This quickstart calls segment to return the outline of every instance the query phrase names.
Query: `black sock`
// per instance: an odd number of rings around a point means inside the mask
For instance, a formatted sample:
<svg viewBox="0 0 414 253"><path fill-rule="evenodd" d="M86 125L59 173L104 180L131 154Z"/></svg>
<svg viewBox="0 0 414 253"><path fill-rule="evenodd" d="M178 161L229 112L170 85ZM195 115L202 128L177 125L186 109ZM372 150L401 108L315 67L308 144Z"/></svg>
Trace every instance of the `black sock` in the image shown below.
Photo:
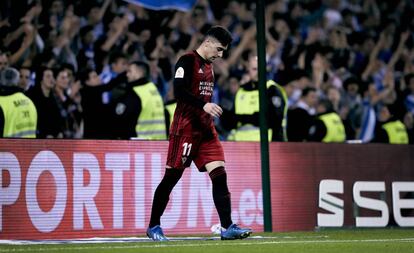
<svg viewBox="0 0 414 253"><path fill-rule="evenodd" d="M230 193L228 189L227 182L227 175L224 167L218 167L212 171L209 175L212 181L213 187L213 198L220 220L221 226L226 229L232 224L231 215L231 202Z"/></svg>
<svg viewBox="0 0 414 253"><path fill-rule="evenodd" d="M172 191L174 187L182 176L184 170L171 168L172 169L166 169L165 173L163 178L159 184L155 192L152 205L151 216L150 220L149 227L153 227L160 224L160 219L166 208L169 200L169 196Z"/></svg>

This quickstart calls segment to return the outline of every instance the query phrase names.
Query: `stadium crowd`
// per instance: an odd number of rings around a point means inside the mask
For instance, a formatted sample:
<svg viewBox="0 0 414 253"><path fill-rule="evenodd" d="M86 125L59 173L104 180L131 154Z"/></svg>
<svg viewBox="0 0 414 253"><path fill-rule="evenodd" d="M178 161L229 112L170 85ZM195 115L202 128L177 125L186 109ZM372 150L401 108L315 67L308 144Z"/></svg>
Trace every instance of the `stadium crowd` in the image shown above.
<svg viewBox="0 0 414 253"><path fill-rule="evenodd" d="M215 61L215 93L213 100L226 111L232 111L236 94L240 87L250 81L248 68L250 59L256 55L255 0L234 1L198 0L191 11L185 12L172 10L156 11L120 0L3 0L0 4L0 70L11 67L21 72L18 85L33 102L37 110L37 138L72 138L127 139L135 136L124 134L132 120L118 117L125 111L135 110L120 102L128 91L128 83L143 78L154 83L165 105L171 104L174 99L173 85L174 65L182 54L195 48L205 31L213 25L222 25L230 30L234 39L224 58ZM332 134L329 124L321 115L329 111L339 116L342 122L345 141L404 143L414 143L414 3L410 0L381 1L375 0L270 0L266 2L266 54L267 78L282 86L287 98L287 137L289 141L327 141L326 137ZM214 122L222 140L226 140L234 125L223 117ZM142 66L142 74L130 79L131 65ZM168 129L170 118L166 109L166 125ZM269 100L277 106L279 101Z"/></svg>

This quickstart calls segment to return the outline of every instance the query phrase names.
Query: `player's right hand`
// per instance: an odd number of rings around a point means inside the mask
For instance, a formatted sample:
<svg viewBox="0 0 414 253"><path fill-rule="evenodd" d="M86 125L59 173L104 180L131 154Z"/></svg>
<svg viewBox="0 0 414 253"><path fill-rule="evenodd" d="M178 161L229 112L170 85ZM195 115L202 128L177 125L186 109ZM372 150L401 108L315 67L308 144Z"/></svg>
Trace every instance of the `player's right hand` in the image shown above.
<svg viewBox="0 0 414 253"><path fill-rule="evenodd" d="M203 108L203 110L209 114L214 117L220 117L222 115L223 111L221 107L214 103L206 103Z"/></svg>

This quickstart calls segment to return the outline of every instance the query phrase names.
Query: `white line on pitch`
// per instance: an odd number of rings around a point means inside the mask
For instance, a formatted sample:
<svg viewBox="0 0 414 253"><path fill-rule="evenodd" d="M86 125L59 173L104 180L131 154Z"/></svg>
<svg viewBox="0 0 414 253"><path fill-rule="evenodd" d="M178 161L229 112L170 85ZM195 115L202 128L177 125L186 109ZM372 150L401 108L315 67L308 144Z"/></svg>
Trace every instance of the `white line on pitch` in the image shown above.
<svg viewBox="0 0 414 253"><path fill-rule="evenodd" d="M69 239L60 239L38 240L0 240L0 245L36 245L71 244L86 244L109 243L119 243L138 242L149 243L153 241L146 237L95 237L93 238ZM252 236L246 239L247 240L280 239L307 239L328 238L328 235L316 235L312 236ZM220 240L220 237L196 237L170 237L169 239L172 241L207 241Z"/></svg>
<svg viewBox="0 0 414 253"><path fill-rule="evenodd" d="M41 248L25 247L2 249L0 247L0 252L25 252L29 251L32 252L55 251L65 250L69 251L78 250L89 250L100 249L104 250L117 249L127 249L150 248L159 248L182 247L216 246L218 245L222 246L246 245L246 246L253 245L281 244L321 244L332 243L370 243L393 242L401 242L414 243L414 238L397 238L395 239L374 239L330 240L309 240L287 241L226 241L229 243L222 243L215 241L198 244L190 243L192 244L178 244L162 243L158 244L132 245L106 246L97 246L99 245L88 247L47 247Z"/></svg>

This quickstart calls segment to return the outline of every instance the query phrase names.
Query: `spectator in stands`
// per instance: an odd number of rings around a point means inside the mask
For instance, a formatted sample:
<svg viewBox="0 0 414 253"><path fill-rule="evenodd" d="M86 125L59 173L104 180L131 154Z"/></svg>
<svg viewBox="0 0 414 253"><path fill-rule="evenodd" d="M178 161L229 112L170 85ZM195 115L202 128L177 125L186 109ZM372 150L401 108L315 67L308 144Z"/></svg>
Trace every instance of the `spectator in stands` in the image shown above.
<svg viewBox="0 0 414 253"><path fill-rule="evenodd" d="M334 107L331 101L326 99L320 99L316 108L317 116L309 130L309 135L308 140L311 141L330 143L336 142L337 143L341 143L345 142L346 138L345 128L343 123L338 113L334 109Z"/></svg>
<svg viewBox="0 0 414 253"><path fill-rule="evenodd" d="M13 2L5 3L0 20L0 69L7 65L19 69L24 66L56 68L67 62L74 67L74 75L87 67L95 69L98 75L109 77L105 83L114 76L108 63L114 54L121 53L128 59L149 62L152 81L157 84L165 102L169 92L172 82L171 68L182 53L195 47L202 37L200 32L214 25L220 24L228 28L234 39L227 55L215 62L215 78L219 92L214 101L223 105L227 103L228 81L232 76L247 82L244 75L247 61L256 48L254 1L225 1L211 5L212 1L200 0L190 12L172 11L155 11L123 1L102 0L96 1L70 1L64 0L42 1L37 0L18 4ZM405 90L410 83L401 81L403 77L414 73L414 43L412 17L414 5L411 1L362 1L318 1L302 2L304 1L266 1L266 40L267 78L283 85L289 98L289 109L295 108L304 87L314 87L319 96L326 97L332 85L341 95L340 114L345 120L348 138L357 138L367 142L372 138L376 116L382 104L406 103L410 101ZM353 109L347 104L350 100L348 87L354 87L344 83L351 74L360 81L362 104ZM113 88L127 82L125 74L121 74L106 89L103 96L106 106L120 94L110 92ZM283 81L282 73L296 73L299 68L305 72L304 82L288 78L288 82ZM77 91L81 87L73 81L69 96L79 104L82 98ZM126 59L122 65L125 72L127 64ZM373 85L361 85L370 81Z"/></svg>
<svg viewBox="0 0 414 253"><path fill-rule="evenodd" d="M285 91L288 98L288 108L292 108L296 106L297 103L300 99L303 90L307 87L311 87L312 80L306 72L302 69L289 69L280 72L278 76L278 83L284 86Z"/></svg>
<svg viewBox="0 0 414 253"><path fill-rule="evenodd" d="M95 62L95 53L94 44L96 40L93 33L93 26L88 25L81 28L79 33L80 47L79 51L77 55L77 59L79 70L82 70L88 68L92 68L94 69L96 67Z"/></svg>
<svg viewBox="0 0 414 253"><path fill-rule="evenodd" d="M36 138L37 114L36 108L31 100L27 96L23 94L23 90L18 87L19 79L19 72L13 68L7 67L0 71L0 137L15 138Z"/></svg>
<svg viewBox="0 0 414 253"><path fill-rule="evenodd" d="M94 46L94 51L96 68L101 74L101 78L104 83L109 83L113 79L117 77L122 72L126 71L128 61L128 57L122 50L123 45L127 39L127 31L129 22L127 14L123 15L116 15L109 24L109 30L100 38L96 42Z"/></svg>
<svg viewBox="0 0 414 253"><path fill-rule="evenodd" d="M0 51L0 71L4 69L9 66L8 54L5 52Z"/></svg>
<svg viewBox="0 0 414 253"><path fill-rule="evenodd" d="M110 87L107 85L103 85L99 76L95 70L91 68L86 68L80 72L78 78L82 86L81 91L82 100L81 101L83 125L83 138L88 139L111 139L111 137L107 126L111 124L111 116L109 113L109 105L104 102L104 95Z"/></svg>
<svg viewBox="0 0 414 253"><path fill-rule="evenodd" d="M89 1L81 2L79 6L81 9L80 11L85 14L81 18L82 27L89 26L93 27L93 36L97 39L105 35L105 27L103 19L105 14L107 11L111 3L111 0L106 0L101 4L97 1Z"/></svg>
<svg viewBox="0 0 414 253"><path fill-rule="evenodd" d="M80 105L69 95L75 90L71 90L72 86L71 80L70 73L67 68L59 68L56 73L56 84L54 87L54 91L56 95L57 99L57 103L60 111L61 116L64 120L63 125L64 129L63 130L64 138L81 138L81 110Z"/></svg>
<svg viewBox="0 0 414 253"><path fill-rule="evenodd" d="M37 138L64 138L63 131L64 127L63 126L64 121L61 115L58 105L57 98L54 92L55 82L54 74L52 69L45 67L41 67L36 73L36 81L35 85L30 88L26 93L28 97L32 100L36 107L38 115L37 128Z"/></svg>
<svg viewBox="0 0 414 253"><path fill-rule="evenodd" d="M361 85L362 85L361 81L353 76L349 76L343 83L344 92L343 101L343 110L341 113L341 117L344 122L345 127L347 135L347 139L351 140L355 139L361 128L362 112L363 109L361 93L362 89Z"/></svg>
<svg viewBox="0 0 414 253"><path fill-rule="evenodd" d="M288 115L287 130L288 140L296 142L306 141L308 138L308 133L313 121L313 119L316 113L315 107L318 101L317 90L311 87L306 87L303 91L300 99L294 108L288 110Z"/></svg>
<svg viewBox="0 0 414 253"><path fill-rule="evenodd" d="M36 48L31 46L34 45L36 35L36 31L35 26L28 22L23 22L15 29L10 31L3 39L3 44L7 50L7 61L10 66L21 65L26 64L30 65L33 54L37 53Z"/></svg>
<svg viewBox="0 0 414 253"><path fill-rule="evenodd" d="M165 97L168 89L168 85L167 80L170 80L172 76L172 71L173 67L171 64L170 59L175 57L174 51L171 47L166 40L165 35L161 34L156 39L155 47L152 51L147 57L150 68L150 79L156 84L159 91L162 97Z"/></svg>
<svg viewBox="0 0 414 253"><path fill-rule="evenodd" d="M111 80L113 80L126 71L128 67L128 60L127 56L123 53L118 51L114 51L114 52L110 54L108 64L104 69L100 76L101 79L104 84L108 84Z"/></svg>
<svg viewBox="0 0 414 253"><path fill-rule="evenodd" d="M31 69L28 67L21 67L19 70L19 72L20 76L18 85L23 91L27 91L32 85L33 87L32 74Z"/></svg>

